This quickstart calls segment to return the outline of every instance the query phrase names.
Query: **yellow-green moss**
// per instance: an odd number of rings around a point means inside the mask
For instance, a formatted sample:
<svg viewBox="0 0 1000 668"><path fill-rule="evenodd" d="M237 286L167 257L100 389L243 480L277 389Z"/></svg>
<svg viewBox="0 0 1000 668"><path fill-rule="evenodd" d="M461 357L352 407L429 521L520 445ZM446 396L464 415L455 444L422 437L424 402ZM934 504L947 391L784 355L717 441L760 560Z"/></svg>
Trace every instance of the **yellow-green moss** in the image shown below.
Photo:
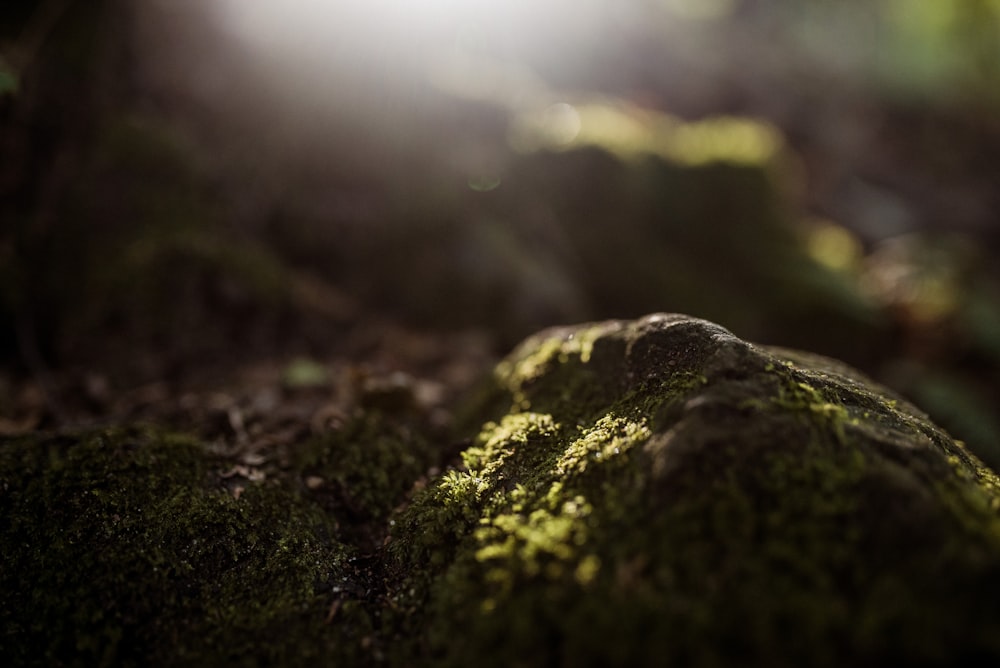
<svg viewBox="0 0 1000 668"><path fill-rule="evenodd" d="M590 361L594 342L606 332L606 326L597 325L593 327L578 329L568 333L556 331L542 335L538 340L532 340L530 344L522 346L522 354L512 356L498 364L495 374L498 385L511 393L515 406L523 410L531 409L530 401L526 398L525 389L535 380L560 365L564 366L572 360L585 365Z"/></svg>

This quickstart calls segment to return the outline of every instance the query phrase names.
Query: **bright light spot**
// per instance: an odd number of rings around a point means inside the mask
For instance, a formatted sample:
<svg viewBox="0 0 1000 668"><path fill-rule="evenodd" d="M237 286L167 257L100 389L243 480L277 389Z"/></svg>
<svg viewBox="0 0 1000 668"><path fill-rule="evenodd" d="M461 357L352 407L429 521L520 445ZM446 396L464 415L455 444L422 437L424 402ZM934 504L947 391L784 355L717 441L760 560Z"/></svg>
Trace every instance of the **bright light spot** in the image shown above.
<svg viewBox="0 0 1000 668"><path fill-rule="evenodd" d="M530 44L558 43L564 37L556 29L572 32L594 31L601 23L593 17L607 10L604 0L553 0L543 3L530 0L331 0L216 0L214 7L220 21L227 25L230 32L252 46L268 49L321 51L333 61L353 57L360 66L366 58L399 58L402 64L421 65L436 57L493 50L503 52Z"/></svg>
<svg viewBox="0 0 1000 668"><path fill-rule="evenodd" d="M217 0L204 4L225 39L237 45L233 69L252 85L261 116L288 125L289 145L328 127L362 127L378 142L390 148L430 140L414 128L426 127L457 98L484 102L513 111L542 109L560 101L536 73L545 63L584 67L590 46L606 38L609 16L615 13L607 0L392 0ZM542 114L541 131L556 146L572 142L580 126L570 105L556 106ZM196 77L205 68L187 67ZM224 108L228 100L221 99L215 105ZM172 0L146 0L167 5Z"/></svg>
<svg viewBox="0 0 1000 668"><path fill-rule="evenodd" d="M560 102L551 106L535 116L530 120L534 125L533 131L537 132L543 143L550 148L562 148L570 145L580 133L580 115L573 106L564 102Z"/></svg>
<svg viewBox="0 0 1000 668"><path fill-rule="evenodd" d="M534 107L549 94L545 83L536 74L526 67L482 57L465 56L461 58L443 58L433 64L429 72L429 81L439 90L465 99L489 102L513 108Z"/></svg>
<svg viewBox="0 0 1000 668"><path fill-rule="evenodd" d="M588 104L580 108L582 126L579 138L581 144L599 145L623 157L628 157L648 149L651 136L649 128L642 118L628 108L603 104Z"/></svg>
<svg viewBox="0 0 1000 668"><path fill-rule="evenodd" d="M629 153L639 149L648 134L641 123L627 113L613 106L602 104L590 104L573 106L566 103L558 103L544 109L520 113L513 121L509 139L510 147L520 152L529 152L544 149L563 149L578 145L597 145L615 153Z"/></svg>
<svg viewBox="0 0 1000 668"><path fill-rule="evenodd" d="M541 111L522 112L514 118L509 139L510 146L516 151L557 150L585 146L598 146L625 160L657 155L680 164L697 165L721 162L736 164L764 164L771 160L782 150L783 142L779 130L765 123L742 118L714 117L694 122L684 122L672 116L623 104L593 102L573 106L563 103L551 106Z"/></svg>
<svg viewBox="0 0 1000 668"><path fill-rule="evenodd" d="M730 117L715 117L696 122L682 124L669 136L662 150L666 155L682 163L695 165L716 162L725 162L737 164L762 164L773 158L781 150L782 142L780 131L767 124L749 119Z"/></svg>
<svg viewBox="0 0 1000 668"><path fill-rule="evenodd" d="M863 251L861 244L850 231L834 223L827 221L817 221L808 233L806 242L809 255L819 263L837 271L847 271L856 268L862 259Z"/></svg>
<svg viewBox="0 0 1000 668"><path fill-rule="evenodd" d="M595 555L586 555L579 563L575 571L574 576L578 583L584 586L589 585L595 578L598 574L600 569L601 563L600 559Z"/></svg>
<svg viewBox="0 0 1000 668"><path fill-rule="evenodd" d="M551 143L557 146L565 146L569 144L579 135L581 128L581 119L575 108L568 103L557 103L547 108L543 113L542 121L543 130Z"/></svg>

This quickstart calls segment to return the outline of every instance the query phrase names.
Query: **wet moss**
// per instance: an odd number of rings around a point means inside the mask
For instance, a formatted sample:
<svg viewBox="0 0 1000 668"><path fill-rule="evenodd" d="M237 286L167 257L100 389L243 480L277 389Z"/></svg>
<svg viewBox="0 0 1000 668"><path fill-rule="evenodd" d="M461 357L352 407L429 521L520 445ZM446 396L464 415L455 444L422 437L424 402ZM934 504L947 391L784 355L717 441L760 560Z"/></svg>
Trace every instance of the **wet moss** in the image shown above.
<svg viewBox="0 0 1000 668"><path fill-rule="evenodd" d="M677 316L654 316L639 321L552 330L530 339L498 367L497 384L510 400L510 414L488 421L463 457L464 467L448 472L400 517L391 553L407 568L393 599L405 620L400 662L415 655L442 665L869 665L898 662L914 666L1000 658L1000 619L989 603L1000 593L1000 525L997 477L912 407L840 364L820 357L752 346L710 323Z"/></svg>

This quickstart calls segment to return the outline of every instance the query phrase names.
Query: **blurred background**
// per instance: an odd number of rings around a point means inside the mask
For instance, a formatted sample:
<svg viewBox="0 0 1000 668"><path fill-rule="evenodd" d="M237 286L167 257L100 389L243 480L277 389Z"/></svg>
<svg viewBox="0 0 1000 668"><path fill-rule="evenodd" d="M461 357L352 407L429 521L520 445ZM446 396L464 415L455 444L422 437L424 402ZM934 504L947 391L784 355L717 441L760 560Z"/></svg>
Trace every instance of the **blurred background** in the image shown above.
<svg viewBox="0 0 1000 668"><path fill-rule="evenodd" d="M999 0L532 0L6 0L0 21L0 432L76 423L151 387L160 388L220 377L260 360L337 360L430 377L453 389L467 383L524 336L549 325L673 310L708 318L755 342L809 349L846 360L915 402L994 467L1000 466L1000 5Z"/></svg>

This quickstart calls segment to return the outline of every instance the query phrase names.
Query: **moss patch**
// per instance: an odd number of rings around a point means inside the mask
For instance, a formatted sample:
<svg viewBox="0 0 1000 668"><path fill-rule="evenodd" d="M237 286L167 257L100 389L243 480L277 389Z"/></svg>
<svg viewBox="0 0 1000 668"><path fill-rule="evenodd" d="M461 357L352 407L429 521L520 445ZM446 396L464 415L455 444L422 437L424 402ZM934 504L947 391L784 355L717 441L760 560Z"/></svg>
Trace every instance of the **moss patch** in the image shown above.
<svg viewBox="0 0 1000 668"><path fill-rule="evenodd" d="M2 655L16 665L235 665L265 662L295 666L335 652L324 620L335 591L355 579L351 550L339 543L325 515L275 484L250 485L238 499L225 490L213 473L213 460L198 442L142 430L117 430L88 435L11 441L0 446L0 533L3 537L0 619Z"/></svg>
<svg viewBox="0 0 1000 668"><path fill-rule="evenodd" d="M306 496L320 505L354 543L364 543L371 549L374 543L382 540L390 513L403 501L415 482L424 475L435 459L439 450L427 438L418 420L376 411L367 411L358 414L343 428L313 439L299 452L297 466L306 490Z"/></svg>

